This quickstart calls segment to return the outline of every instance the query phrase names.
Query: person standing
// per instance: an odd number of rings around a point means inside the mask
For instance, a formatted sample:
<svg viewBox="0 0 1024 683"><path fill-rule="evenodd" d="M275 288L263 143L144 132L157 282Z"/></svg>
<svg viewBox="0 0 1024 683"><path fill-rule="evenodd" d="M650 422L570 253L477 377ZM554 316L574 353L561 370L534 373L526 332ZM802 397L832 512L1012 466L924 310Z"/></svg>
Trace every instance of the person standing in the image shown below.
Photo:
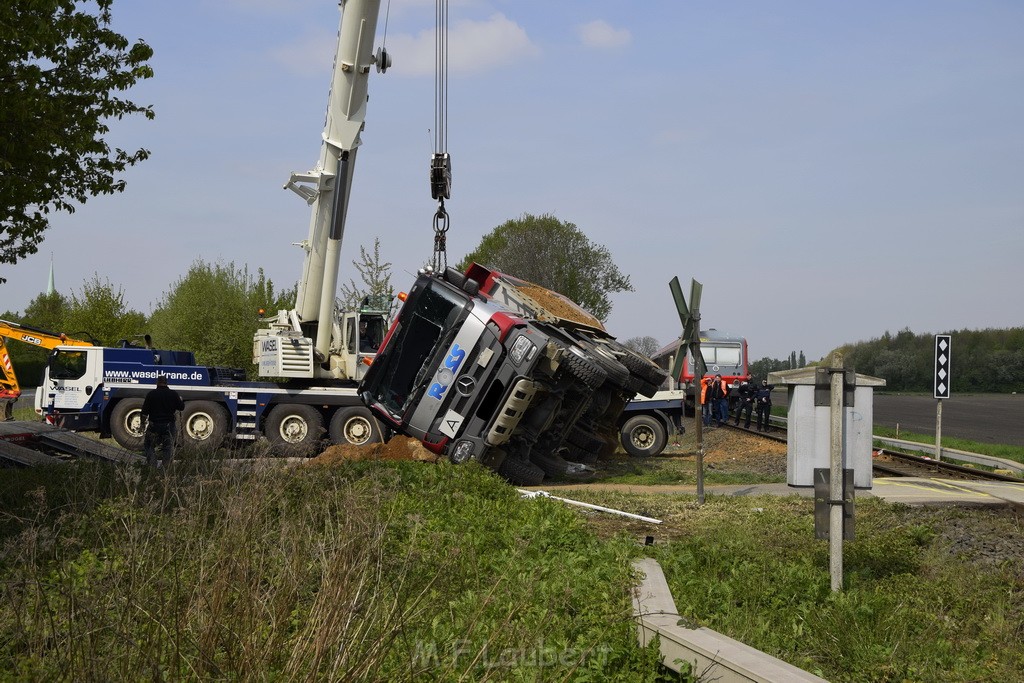
<svg viewBox="0 0 1024 683"><path fill-rule="evenodd" d="M716 426L721 426L727 419L725 413L728 407L728 388L720 374L713 376L709 382L706 395L710 410L710 419L714 421Z"/></svg>
<svg viewBox="0 0 1024 683"><path fill-rule="evenodd" d="M184 404L178 393L169 388L166 375L161 375L157 377L156 388L147 393L141 411L142 416L146 423L144 438L144 449L148 465L155 469L158 465L156 450L160 450L164 469L171 465L174 456L175 424L176 412L184 409Z"/></svg>
<svg viewBox="0 0 1024 683"><path fill-rule="evenodd" d="M757 415L757 431L770 432L770 417L772 404L771 393L775 385L770 385L766 378L757 390L755 396L755 400Z"/></svg>
<svg viewBox="0 0 1024 683"><path fill-rule="evenodd" d="M712 383L712 377L706 376L700 380L700 392L703 424L705 427L710 426L713 412L713 407L709 392L709 388Z"/></svg>
<svg viewBox="0 0 1024 683"><path fill-rule="evenodd" d="M746 414L744 425L745 430L750 428L754 404L754 397L757 391L755 386L749 381L743 381L738 388L738 406L734 424L738 426L744 413Z"/></svg>
<svg viewBox="0 0 1024 683"><path fill-rule="evenodd" d="M726 425L728 421L729 405L729 387L727 382L722 378L721 374L716 374L715 378L715 382L718 386L718 421L719 425Z"/></svg>

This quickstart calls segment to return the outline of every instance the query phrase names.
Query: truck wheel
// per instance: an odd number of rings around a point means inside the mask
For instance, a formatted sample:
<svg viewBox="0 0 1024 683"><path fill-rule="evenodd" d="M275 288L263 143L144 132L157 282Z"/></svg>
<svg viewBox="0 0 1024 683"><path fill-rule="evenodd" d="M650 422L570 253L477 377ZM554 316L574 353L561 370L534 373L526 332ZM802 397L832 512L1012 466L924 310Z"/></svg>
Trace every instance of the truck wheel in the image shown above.
<svg viewBox="0 0 1024 683"><path fill-rule="evenodd" d="M648 398L652 398L661 388L644 380L640 377L635 375L630 377L628 385L628 390Z"/></svg>
<svg viewBox="0 0 1024 683"><path fill-rule="evenodd" d="M183 413L183 425L182 434L184 446L202 452L209 452L217 449L222 445L227 434L228 426L228 416L225 408L213 401L187 401Z"/></svg>
<svg viewBox="0 0 1024 683"><path fill-rule="evenodd" d="M573 443L567 443L564 458L569 461L578 463L589 464L596 463L599 457L600 451L604 446L604 442L602 439L597 449L585 449Z"/></svg>
<svg viewBox="0 0 1024 683"><path fill-rule="evenodd" d="M665 427L659 420L648 415L636 415L625 422L620 431L620 440L626 452L635 457L642 457L659 455L664 449L667 439Z"/></svg>
<svg viewBox="0 0 1024 683"><path fill-rule="evenodd" d="M632 374L638 376L646 382L659 387L668 377L669 373L647 358L616 342L611 342L617 351L621 353L619 360Z"/></svg>
<svg viewBox="0 0 1024 683"><path fill-rule="evenodd" d="M328 432L331 442L337 444L345 444L358 446L380 442L382 439L379 425L368 409L361 407L353 407L349 408L340 408L335 412L330 421Z"/></svg>
<svg viewBox="0 0 1024 683"><path fill-rule="evenodd" d="M604 370L591 359L577 346L570 345L563 356L565 372L574 378L579 380L592 389L596 389L603 384L607 376Z"/></svg>
<svg viewBox="0 0 1024 683"><path fill-rule="evenodd" d="M312 454L323 433L323 417L313 406L303 405L288 405L280 404L271 409L266 422L265 435L272 447L286 455L305 457Z"/></svg>
<svg viewBox="0 0 1024 683"><path fill-rule="evenodd" d="M111 415L110 431L115 441L123 448L128 450L139 451L143 449L144 428L141 410L143 403L143 398L128 398L120 401L114 406Z"/></svg>
<svg viewBox="0 0 1024 683"><path fill-rule="evenodd" d="M528 460L520 457L512 456L507 456L502 462L497 471L497 473L513 484L518 485L531 486L538 485L544 480L544 471Z"/></svg>
<svg viewBox="0 0 1024 683"><path fill-rule="evenodd" d="M608 350L598 343L586 343L582 345L589 353L592 360L604 370L610 383L619 389L625 389L630 378L630 371Z"/></svg>
<svg viewBox="0 0 1024 683"><path fill-rule="evenodd" d="M578 425L569 432L566 440L570 443L577 446L586 451L593 451L595 454L601 450L605 443L603 439L590 431Z"/></svg>

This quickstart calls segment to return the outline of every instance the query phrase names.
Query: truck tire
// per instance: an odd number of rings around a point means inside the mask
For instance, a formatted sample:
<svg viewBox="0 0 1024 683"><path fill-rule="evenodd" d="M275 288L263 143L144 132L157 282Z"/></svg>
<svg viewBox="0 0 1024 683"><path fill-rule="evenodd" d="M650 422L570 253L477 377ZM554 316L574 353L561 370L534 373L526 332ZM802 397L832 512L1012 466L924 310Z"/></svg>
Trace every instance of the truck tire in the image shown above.
<svg viewBox="0 0 1024 683"><path fill-rule="evenodd" d="M598 343L588 343L581 344L588 352L591 359L605 371L608 381L618 389L626 389L630 376L630 372L609 350Z"/></svg>
<svg viewBox="0 0 1024 683"><path fill-rule="evenodd" d="M590 431L577 424L569 433L566 439L569 443L577 446L586 451L593 451L596 453L602 449L605 443L603 439Z"/></svg>
<svg viewBox="0 0 1024 683"><path fill-rule="evenodd" d="M307 457L313 455L324 431L322 415L312 406L300 404L296 405L279 404L272 408L266 420L265 435L272 447L287 456Z"/></svg>
<svg viewBox="0 0 1024 683"><path fill-rule="evenodd" d="M226 409L222 406L212 401L186 401L182 416L182 427L181 434L183 447L206 453L214 451L223 444L228 430L228 417Z"/></svg>
<svg viewBox="0 0 1024 683"><path fill-rule="evenodd" d="M570 345L563 357L563 365L567 374L581 382L591 389L597 389L603 384L607 376L604 370L581 349L574 345Z"/></svg>
<svg viewBox="0 0 1024 683"><path fill-rule="evenodd" d="M659 455L664 449L667 441L667 435L664 425L657 419L648 415L636 415L625 422L620 431L620 438L623 448L633 457L643 457Z"/></svg>
<svg viewBox="0 0 1024 683"><path fill-rule="evenodd" d="M141 410L143 403L143 398L126 398L118 402L114 407L111 414L110 431L115 441L124 449L135 451L141 451L143 447L144 428Z"/></svg>
<svg viewBox="0 0 1024 683"><path fill-rule="evenodd" d="M660 387L668 377L669 373L650 360L634 352L627 348L622 347L622 356L618 359L629 371L632 374L639 377L647 383Z"/></svg>
<svg viewBox="0 0 1024 683"><path fill-rule="evenodd" d="M635 375L630 377L629 384L629 390L636 394L649 398L652 398L661 388L644 380L640 377Z"/></svg>
<svg viewBox="0 0 1024 683"><path fill-rule="evenodd" d="M375 443L379 443L382 439L380 428L376 420L367 408L361 407L349 407L336 410L329 423L328 432L331 442L336 444L360 446Z"/></svg>
<svg viewBox="0 0 1024 683"><path fill-rule="evenodd" d="M565 447L565 454L563 457L568 461L585 464L591 464L596 463L599 457L600 451L604 446L604 442L602 439L599 447L595 449L585 449L573 443L567 443Z"/></svg>
<svg viewBox="0 0 1024 683"><path fill-rule="evenodd" d="M508 456L502 462L497 471L497 473L514 485L533 486L538 485L544 480L544 471L528 460L520 457Z"/></svg>

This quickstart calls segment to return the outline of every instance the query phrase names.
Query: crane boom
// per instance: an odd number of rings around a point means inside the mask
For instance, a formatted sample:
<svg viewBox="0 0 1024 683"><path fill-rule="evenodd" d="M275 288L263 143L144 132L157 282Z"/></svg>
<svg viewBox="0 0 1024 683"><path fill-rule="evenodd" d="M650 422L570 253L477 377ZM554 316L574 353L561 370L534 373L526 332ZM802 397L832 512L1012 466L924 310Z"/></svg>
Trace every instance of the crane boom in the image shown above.
<svg viewBox="0 0 1024 683"><path fill-rule="evenodd" d="M305 173L292 173L285 186L303 197L312 208L308 238L300 244L306 253L294 310L279 312L276 325L257 333L254 357L261 358L261 374L268 376L329 376L337 374L330 357L337 354L342 346L336 323L335 305L341 250L356 153L361 143L360 135L365 123L369 70L374 64L379 71L385 71L390 64L389 56L382 50L373 55L373 45L381 0L342 0L337 46L319 161L313 169ZM265 350L275 351L271 336L277 336L277 343L290 343L300 353L304 353L299 338L311 340L316 363L307 370L289 371L280 363L267 362Z"/></svg>

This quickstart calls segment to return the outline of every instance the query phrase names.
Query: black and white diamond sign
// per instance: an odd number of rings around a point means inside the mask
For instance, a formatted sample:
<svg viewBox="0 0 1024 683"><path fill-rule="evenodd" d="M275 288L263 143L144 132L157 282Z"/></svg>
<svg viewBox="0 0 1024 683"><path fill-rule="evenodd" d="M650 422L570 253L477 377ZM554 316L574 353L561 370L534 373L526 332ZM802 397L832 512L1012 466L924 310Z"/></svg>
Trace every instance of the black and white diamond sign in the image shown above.
<svg viewBox="0 0 1024 683"><path fill-rule="evenodd" d="M934 397L938 399L950 398L950 385L951 381L950 377L951 339L951 335L935 335L935 356Z"/></svg>

